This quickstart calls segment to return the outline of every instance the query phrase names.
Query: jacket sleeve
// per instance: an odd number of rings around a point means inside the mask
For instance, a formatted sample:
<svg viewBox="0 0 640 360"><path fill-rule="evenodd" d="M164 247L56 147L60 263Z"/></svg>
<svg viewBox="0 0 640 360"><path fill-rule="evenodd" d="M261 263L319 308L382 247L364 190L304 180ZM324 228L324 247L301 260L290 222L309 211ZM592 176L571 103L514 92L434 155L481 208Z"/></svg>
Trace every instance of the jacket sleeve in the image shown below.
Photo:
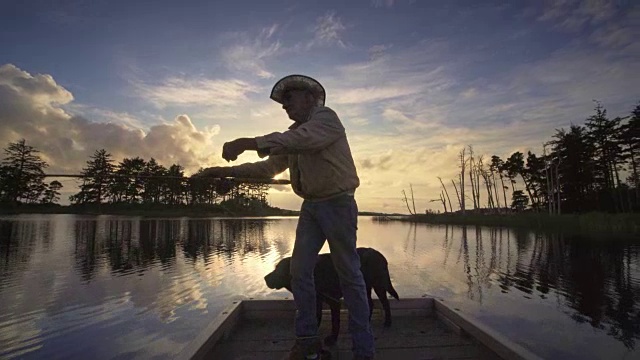
<svg viewBox="0 0 640 360"><path fill-rule="evenodd" d="M296 127L284 132L275 132L264 136L256 137L257 144L260 149L269 149L270 155L279 154L290 154L323 149L337 140L345 136L345 130L336 113L328 108L324 107L317 110L308 121Z"/></svg>
<svg viewBox="0 0 640 360"><path fill-rule="evenodd" d="M238 165L232 167L234 177L261 178L272 178L276 175L282 172L288 168L288 159L287 155L271 155L268 159L253 163L246 163Z"/></svg>

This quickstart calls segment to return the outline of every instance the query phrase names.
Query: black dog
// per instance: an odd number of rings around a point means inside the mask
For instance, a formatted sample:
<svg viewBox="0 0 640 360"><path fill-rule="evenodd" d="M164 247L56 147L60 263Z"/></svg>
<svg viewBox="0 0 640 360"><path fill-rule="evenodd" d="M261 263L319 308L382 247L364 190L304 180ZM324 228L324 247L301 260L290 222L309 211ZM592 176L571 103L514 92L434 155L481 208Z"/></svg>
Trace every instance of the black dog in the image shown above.
<svg viewBox="0 0 640 360"><path fill-rule="evenodd" d="M316 291L317 317L318 325L320 325L322 314L322 302L327 303L331 310L332 327L331 335L326 337L324 341L326 345L332 345L337 341L340 325L340 300L343 296L338 277L330 254L319 254L314 271L314 276ZM371 297L371 290L373 289L381 302L385 313L384 327L391 327L391 318L390 307L386 292L399 300L399 296L393 287L391 282L386 258L377 250L370 248L358 248L357 251L360 258L361 268L366 285L370 314L370 319L373 309L373 301ZM276 266L274 271L265 276L265 282L270 289L278 289L285 288L291 292L291 283L290 266L291 258L287 257L281 260Z"/></svg>

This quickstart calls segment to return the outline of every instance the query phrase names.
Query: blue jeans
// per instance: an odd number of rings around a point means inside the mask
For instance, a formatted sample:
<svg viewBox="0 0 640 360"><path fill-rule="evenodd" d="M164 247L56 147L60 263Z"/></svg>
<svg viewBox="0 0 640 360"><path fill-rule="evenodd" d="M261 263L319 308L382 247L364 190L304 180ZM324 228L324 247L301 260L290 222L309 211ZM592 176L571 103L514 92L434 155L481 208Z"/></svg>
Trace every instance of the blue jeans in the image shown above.
<svg viewBox="0 0 640 360"><path fill-rule="evenodd" d="M296 238L291 262L292 290L297 309L295 323L296 337L303 342L317 340L316 295L313 273L319 251L327 239L334 265L339 276L341 289L349 312L349 330L352 336L354 355L374 356L374 340L369 321L369 308L364 279L360 269L360 260L356 250L356 240L358 207L353 196L345 194L328 200L313 202L305 200L302 205L296 232Z"/></svg>

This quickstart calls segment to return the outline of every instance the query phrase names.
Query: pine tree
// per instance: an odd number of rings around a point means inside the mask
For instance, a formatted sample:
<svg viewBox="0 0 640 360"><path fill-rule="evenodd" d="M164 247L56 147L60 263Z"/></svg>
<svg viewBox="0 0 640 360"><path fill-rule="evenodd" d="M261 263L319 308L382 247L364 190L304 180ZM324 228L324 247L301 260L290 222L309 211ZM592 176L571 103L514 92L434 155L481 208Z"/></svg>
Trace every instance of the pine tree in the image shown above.
<svg viewBox="0 0 640 360"><path fill-rule="evenodd" d="M2 200L14 203L25 202L37 202L45 187L43 180L44 178L44 168L48 167L48 164L38 156L39 151L33 147L26 144L26 140L22 139L15 143L10 143L7 149L4 150L6 156L0 164L2 176L0 178L0 195L2 195Z"/></svg>
<svg viewBox="0 0 640 360"><path fill-rule="evenodd" d="M91 158L87 163L87 167L83 168L82 172L83 178L83 183L80 187L80 192L70 197L71 203L95 203L99 204L110 197L110 188L113 181L113 174L114 168L113 161L110 154L103 149L95 151Z"/></svg>

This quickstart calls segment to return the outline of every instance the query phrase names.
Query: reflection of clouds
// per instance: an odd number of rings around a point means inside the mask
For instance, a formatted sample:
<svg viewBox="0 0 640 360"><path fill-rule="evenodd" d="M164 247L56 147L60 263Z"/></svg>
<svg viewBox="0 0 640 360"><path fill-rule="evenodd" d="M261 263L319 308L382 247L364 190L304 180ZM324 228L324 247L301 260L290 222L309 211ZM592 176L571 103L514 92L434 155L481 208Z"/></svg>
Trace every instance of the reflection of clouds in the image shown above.
<svg viewBox="0 0 640 360"><path fill-rule="evenodd" d="M38 256L52 251L50 238L52 224L45 219L32 216L20 216L15 219L0 219L0 305L3 310L0 316L0 357L4 357L6 353L14 353L16 357L39 349L42 345L38 338L42 335L42 330L37 323L46 316L40 308L33 306L27 301L31 294L32 288L21 286L22 283L31 282L47 291L38 296L41 301L47 301L47 294L51 294L56 282L51 273L35 275L29 271L34 262L38 262Z"/></svg>
<svg viewBox="0 0 640 360"><path fill-rule="evenodd" d="M13 277L11 292L0 286L0 303L11 309L10 315L0 317L0 347L7 356L15 356L20 346L41 357L60 355L79 356L79 350L102 349L113 356L130 352L148 358L147 354L174 354L180 347L174 344L173 348L162 346L146 349L151 344L185 342L185 333L196 334L194 323L205 326L207 318L215 313L204 316L224 302L219 299L241 295L254 295L266 291L262 278L278 259L278 252L289 253L293 228L279 226L277 221L258 219L145 219L110 216L51 216L51 231L44 231L33 218L23 223L16 221L0 223L3 244L10 240L17 245L2 257L3 282ZM128 347L116 348L93 342L95 334L105 334L116 343L121 340L128 343ZM74 350L67 349L61 344L69 340L83 344ZM37 246L46 247L41 239L46 236L53 236L46 251L39 251ZM147 334L139 336L132 340L132 330ZM285 219L285 223L295 224L295 220ZM277 246L269 240L278 239Z"/></svg>
<svg viewBox="0 0 640 360"><path fill-rule="evenodd" d="M79 354L97 349L107 357L170 357L234 299L241 297L291 297L287 291L274 291L266 287L263 278L281 258L291 255L297 218L265 219L149 219L107 216L100 217L63 215L47 217L0 223L0 238L4 247L10 233L15 245L9 253L3 248L0 302L7 311L0 314L0 356L14 356L17 346L42 347L29 355L43 358ZM637 340L638 298L638 247L610 242L586 246L583 240L515 230L393 222L377 223L363 217L359 219L358 246L376 247L387 258L393 283L402 298L421 296L426 293L459 303L462 309L480 308L498 330L510 331L506 318L528 323L538 320L559 328L581 325L580 336L604 328L596 337L610 339L615 347L633 346ZM522 331L510 335L536 342L552 335ZM74 350L62 349L69 341L82 344ZM110 337L108 343L95 340ZM549 342L555 346L560 337Z"/></svg>
<svg viewBox="0 0 640 360"><path fill-rule="evenodd" d="M10 319L5 321L4 316L0 318L0 357L4 358L8 354L17 357L30 352L38 350L42 345L38 339L42 333L42 329L38 325L38 321L44 318L45 314L39 312L24 316L17 319Z"/></svg>

